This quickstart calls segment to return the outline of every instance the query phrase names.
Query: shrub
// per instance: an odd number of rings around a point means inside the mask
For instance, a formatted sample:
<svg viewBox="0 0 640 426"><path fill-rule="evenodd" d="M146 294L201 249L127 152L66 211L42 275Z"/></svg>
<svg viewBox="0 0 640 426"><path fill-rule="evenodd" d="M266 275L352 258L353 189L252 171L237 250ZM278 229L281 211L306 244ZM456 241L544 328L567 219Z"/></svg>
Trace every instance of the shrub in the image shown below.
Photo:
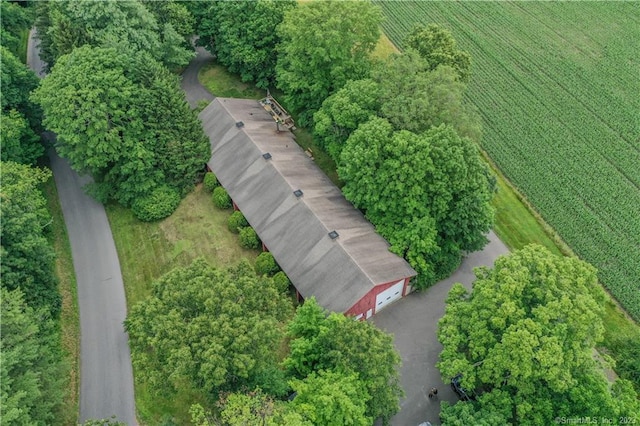
<svg viewBox="0 0 640 426"><path fill-rule="evenodd" d="M210 172L207 172L204 177L203 184L206 190L210 192L213 192L216 187L220 186L220 183L219 183L217 178L214 173Z"/></svg>
<svg viewBox="0 0 640 426"><path fill-rule="evenodd" d="M255 265L255 269L256 273L260 276L265 274L270 276L281 270L280 269L273 256L270 252L264 252L257 256Z"/></svg>
<svg viewBox="0 0 640 426"><path fill-rule="evenodd" d="M132 206L132 211L139 220L146 222L156 221L170 216L177 208L181 200L179 193L175 190L167 186L161 186L153 190L151 194L134 202Z"/></svg>
<svg viewBox="0 0 640 426"><path fill-rule="evenodd" d="M228 229L232 232L237 234L241 228L248 226L248 223L246 219L240 211L234 211L229 217L227 223Z"/></svg>
<svg viewBox="0 0 640 426"><path fill-rule="evenodd" d="M240 229L239 234L240 243L241 247L248 249L256 249L260 247L261 243L254 229L249 226Z"/></svg>
<svg viewBox="0 0 640 426"><path fill-rule="evenodd" d="M272 278L275 285L278 289L281 292L285 292L289 287L291 283L288 277L283 271L279 271Z"/></svg>
<svg viewBox="0 0 640 426"><path fill-rule="evenodd" d="M227 209L232 207L232 203L231 199L225 189L220 186L214 189L212 198L215 206L221 209Z"/></svg>

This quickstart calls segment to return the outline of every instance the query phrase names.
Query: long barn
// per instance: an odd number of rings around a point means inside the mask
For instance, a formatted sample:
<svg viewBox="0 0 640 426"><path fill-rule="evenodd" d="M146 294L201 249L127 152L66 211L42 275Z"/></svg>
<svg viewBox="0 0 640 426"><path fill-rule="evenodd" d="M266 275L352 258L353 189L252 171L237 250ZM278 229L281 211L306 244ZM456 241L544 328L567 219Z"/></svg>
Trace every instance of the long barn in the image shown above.
<svg viewBox="0 0 640 426"><path fill-rule="evenodd" d="M291 131L278 127L272 116L256 100L216 98L199 115L211 143L212 156L207 165L215 174L234 202L292 282L299 294L304 298L315 297L319 304L329 311L340 312L360 318L368 318L411 291L410 280L416 273L405 260L389 251L389 245L359 211L345 199L341 192L298 145Z"/></svg>

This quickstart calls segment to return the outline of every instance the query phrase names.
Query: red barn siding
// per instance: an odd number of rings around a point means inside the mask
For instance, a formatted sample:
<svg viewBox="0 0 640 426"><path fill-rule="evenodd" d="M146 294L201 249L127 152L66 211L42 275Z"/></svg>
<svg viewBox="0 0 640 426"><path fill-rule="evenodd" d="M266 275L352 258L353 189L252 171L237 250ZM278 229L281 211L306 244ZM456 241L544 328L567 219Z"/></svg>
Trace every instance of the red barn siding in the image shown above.
<svg viewBox="0 0 640 426"><path fill-rule="evenodd" d="M366 314L369 309L372 309L372 314L375 314L376 296L396 284L401 279L398 279L393 281L375 286L374 288L348 310L343 314L348 315L357 316L361 314L364 315L362 319L366 319ZM408 285L410 278L404 278L403 295L407 295Z"/></svg>

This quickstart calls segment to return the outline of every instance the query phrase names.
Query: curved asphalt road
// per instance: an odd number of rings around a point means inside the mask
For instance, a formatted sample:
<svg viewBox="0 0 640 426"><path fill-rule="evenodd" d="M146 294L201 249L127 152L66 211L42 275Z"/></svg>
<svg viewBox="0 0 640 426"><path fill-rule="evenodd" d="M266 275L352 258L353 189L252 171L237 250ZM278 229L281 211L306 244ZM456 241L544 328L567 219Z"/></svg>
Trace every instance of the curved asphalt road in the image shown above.
<svg viewBox="0 0 640 426"><path fill-rule="evenodd" d="M80 316L81 339L80 398L80 420L108 418L115 415L118 420L129 425L136 425L133 379L128 339L123 327L123 322L126 317L126 303L120 266L108 220L103 206L85 194L81 188L91 179L79 176L50 148L49 155L71 246L77 286ZM28 48L28 63L40 77L44 76L42 63L31 32ZM49 133L48 138L53 141L55 137Z"/></svg>
<svg viewBox="0 0 640 426"><path fill-rule="evenodd" d="M201 67L211 60L213 58L211 54L202 47L196 47L197 56L193 59L185 70L182 75L181 86L186 95L187 101L192 109L197 107L200 100L212 101L215 97L201 85L198 79L198 73Z"/></svg>

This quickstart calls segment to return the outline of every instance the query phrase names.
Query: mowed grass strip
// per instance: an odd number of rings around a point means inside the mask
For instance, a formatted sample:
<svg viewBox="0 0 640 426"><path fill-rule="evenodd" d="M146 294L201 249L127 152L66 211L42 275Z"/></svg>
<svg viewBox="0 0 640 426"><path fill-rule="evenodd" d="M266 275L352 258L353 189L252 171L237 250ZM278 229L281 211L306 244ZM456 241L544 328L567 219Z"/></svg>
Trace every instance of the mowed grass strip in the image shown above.
<svg viewBox="0 0 640 426"><path fill-rule="evenodd" d="M77 295L77 288L70 245L55 183L53 177L43 185L43 192L47 200L47 207L52 216L48 238L53 247L56 254L55 267L55 273L58 279L58 287L61 297L60 331L61 343L65 360L69 367L67 384L63 407L58 415L61 424L74 425L78 423L79 404L78 406L80 341L79 315Z"/></svg>
<svg viewBox="0 0 640 426"><path fill-rule="evenodd" d="M210 193L199 184L181 203L177 210L170 217L158 222L148 223L141 222L134 217L130 210L114 204L107 205L106 209L119 257L125 288L128 310L151 294L153 281L176 267L189 265L195 258L202 257L215 267L224 268L236 264L243 258L253 263L260 251L242 249L239 244L238 237L227 229L227 220L233 210L220 210L214 207ZM161 424L169 419L176 424L189 424L190 418L188 411L191 404L203 402L204 397L197 389L193 389L186 383L177 394L166 397L155 393L136 377L135 390L136 402L139 418L144 424Z"/></svg>

